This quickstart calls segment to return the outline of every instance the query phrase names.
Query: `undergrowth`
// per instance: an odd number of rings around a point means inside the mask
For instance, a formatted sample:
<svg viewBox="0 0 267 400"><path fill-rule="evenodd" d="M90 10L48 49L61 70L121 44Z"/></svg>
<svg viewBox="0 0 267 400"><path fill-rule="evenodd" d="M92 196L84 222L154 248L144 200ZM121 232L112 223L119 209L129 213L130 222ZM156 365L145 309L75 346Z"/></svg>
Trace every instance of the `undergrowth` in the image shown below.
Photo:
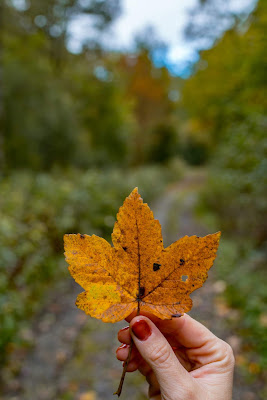
<svg viewBox="0 0 267 400"><path fill-rule="evenodd" d="M57 281L67 276L67 266L64 260L63 251L63 234L68 233L81 233L101 235L109 240L115 220L116 214L124 199L134 187L138 186L141 195L145 201L150 201L159 195L167 183L178 180L182 173L182 166L174 162L166 168L150 166L124 172L117 169L105 171L91 170L84 172L74 170L66 172L56 171L51 174L23 172L14 173L0 182L0 243L0 350L2 363L5 359L5 355L15 347L25 344L20 333L29 322L29 318L41 308L46 290Z"/></svg>

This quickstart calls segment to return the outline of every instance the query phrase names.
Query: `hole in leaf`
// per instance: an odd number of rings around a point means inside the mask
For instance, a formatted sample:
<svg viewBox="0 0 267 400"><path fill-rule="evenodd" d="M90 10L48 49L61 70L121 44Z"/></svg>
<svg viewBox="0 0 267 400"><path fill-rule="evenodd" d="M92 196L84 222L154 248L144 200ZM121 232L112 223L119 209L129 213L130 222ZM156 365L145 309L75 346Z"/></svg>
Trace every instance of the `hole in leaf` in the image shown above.
<svg viewBox="0 0 267 400"><path fill-rule="evenodd" d="M184 283L185 282L188 280L188 275L182 275L181 279Z"/></svg>

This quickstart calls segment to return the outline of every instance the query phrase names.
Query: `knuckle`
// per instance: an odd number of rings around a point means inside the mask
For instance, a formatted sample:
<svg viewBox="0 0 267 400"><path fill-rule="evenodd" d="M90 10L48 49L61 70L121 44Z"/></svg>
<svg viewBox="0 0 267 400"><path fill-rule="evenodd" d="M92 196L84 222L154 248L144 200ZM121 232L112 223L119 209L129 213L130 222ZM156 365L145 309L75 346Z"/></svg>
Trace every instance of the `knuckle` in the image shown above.
<svg viewBox="0 0 267 400"><path fill-rule="evenodd" d="M235 363L235 359L232 347L227 343L225 343L226 345L226 358L231 365Z"/></svg>
<svg viewBox="0 0 267 400"><path fill-rule="evenodd" d="M225 363L226 365L233 366L235 362L234 354L232 348L228 343L223 341L224 340L220 340L221 348L221 358Z"/></svg>
<svg viewBox="0 0 267 400"><path fill-rule="evenodd" d="M150 359L153 364L160 365L166 364L171 358L171 349L169 346L164 343L154 348L150 355Z"/></svg>

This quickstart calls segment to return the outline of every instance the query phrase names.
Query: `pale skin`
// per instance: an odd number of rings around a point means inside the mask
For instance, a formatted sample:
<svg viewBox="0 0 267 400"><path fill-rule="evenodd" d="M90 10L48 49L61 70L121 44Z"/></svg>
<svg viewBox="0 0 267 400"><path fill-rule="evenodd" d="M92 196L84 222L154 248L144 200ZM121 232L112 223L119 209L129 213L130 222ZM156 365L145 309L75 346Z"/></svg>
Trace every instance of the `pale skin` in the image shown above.
<svg viewBox="0 0 267 400"><path fill-rule="evenodd" d="M130 361L128 365L127 371L132 372L138 369L146 378L149 385L149 399L158 400L232 400L232 393L234 362L233 351L227 343L217 337L201 324L186 314L182 317L169 320L161 320L154 316L148 314L137 316L133 314L126 319L130 324L130 329L125 328L119 331L118 340L125 345L117 349L117 357L121 362L127 359L132 336L134 344ZM146 322L150 336L142 340L135 337L133 325L139 325L139 331ZM145 321L140 324L141 319Z"/></svg>

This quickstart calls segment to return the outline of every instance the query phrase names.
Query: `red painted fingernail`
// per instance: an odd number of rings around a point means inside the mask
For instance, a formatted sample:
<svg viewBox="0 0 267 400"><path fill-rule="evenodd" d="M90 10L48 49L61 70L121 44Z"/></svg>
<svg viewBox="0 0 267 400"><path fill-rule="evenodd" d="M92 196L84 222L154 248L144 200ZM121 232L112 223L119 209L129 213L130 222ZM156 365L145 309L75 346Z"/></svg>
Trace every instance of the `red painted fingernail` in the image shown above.
<svg viewBox="0 0 267 400"><path fill-rule="evenodd" d="M133 324L132 329L132 331L137 338L142 341L144 341L148 339L148 338L151 334L151 329L147 322L145 320L141 319L142 320L138 320Z"/></svg>
<svg viewBox="0 0 267 400"><path fill-rule="evenodd" d="M129 329L129 326L127 326L121 329L120 330L119 332L125 331Z"/></svg>
<svg viewBox="0 0 267 400"><path fill-rule="evenodd" d="M125 344L120 345L117 349L116 352L121 349L129 347L129 345Z"/></svg>

